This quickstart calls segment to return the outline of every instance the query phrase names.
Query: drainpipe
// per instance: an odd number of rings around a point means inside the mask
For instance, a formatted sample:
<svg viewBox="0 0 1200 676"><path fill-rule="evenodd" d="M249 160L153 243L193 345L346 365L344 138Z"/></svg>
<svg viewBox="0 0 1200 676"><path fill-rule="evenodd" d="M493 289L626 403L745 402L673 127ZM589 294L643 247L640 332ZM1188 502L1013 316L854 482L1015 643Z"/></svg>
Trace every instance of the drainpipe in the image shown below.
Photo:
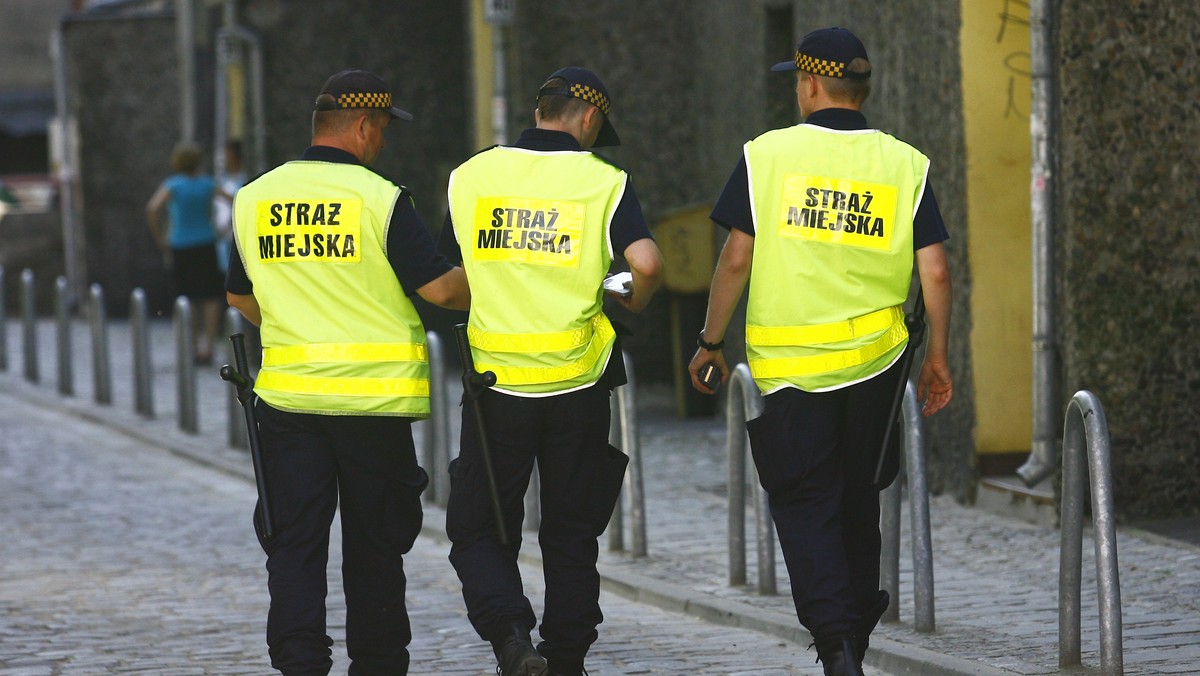
<svg viewBox="0 0 1200 676"><path fill-rule="evenodd" d="M1031 0L1030 5L1032 100L1030 120L1032 153L1031 182L1033 321L1033 389L1032 393L1033 425L1030 456L1016 472L1026 485L1032 487L1051 475L1057 467L1056 445L1059 416L1055 384L1056 364L1054 281L1054 130L1055 64L1053 39L1055 34L1056 0Z"/></svg>
<svg viewBox="0 0 1200 676"><path fill-rule="evenodd" d="M54 88L59 159L57 175L61 225L63 236L64 271L71 297L71 303L83 296L82 286L84 282L86 265L82 238L79 231L79 220L76 207L77 188L75 136L68 99L67 72L63 27L61 22L51 34L50 47L55 76Z"/></svg>
<svg viewBox="0 0 1200 676"><path fill-rule="evenodd" d="M217 69L215 84L214 166L218 173L223 173L225 166L225 143L228 138L229 115L228 106L230 94L228 87L227 70L230 64L243 58L243 54L249 54L249 72L245 81L249 90L250 120L247 143L242 159L248 174L252 176L266 170L266 134L263 50L261 40L254 32L237 24L236 0L225 0L223 26L217 32Z"/></svg>
<svg viewBox="0 0 1200 676"><path fill-rule="evenodd" d="M513 22L516 0L485 0L485 19L492 24L493 54L493 86L492 109L493 142L498 145L508 143L508 111L507 90L506 41L508 28Z"/></svg>
<svg viewBox="0 0 1200 676"><path fill-rule="evenodd" d="M176 16L176 49L178 58L180 83L181 129L181 141L189 143L196 142L196 115L195 92L196 88L195 67L195 18L193 0L175 0Z"/></svg>

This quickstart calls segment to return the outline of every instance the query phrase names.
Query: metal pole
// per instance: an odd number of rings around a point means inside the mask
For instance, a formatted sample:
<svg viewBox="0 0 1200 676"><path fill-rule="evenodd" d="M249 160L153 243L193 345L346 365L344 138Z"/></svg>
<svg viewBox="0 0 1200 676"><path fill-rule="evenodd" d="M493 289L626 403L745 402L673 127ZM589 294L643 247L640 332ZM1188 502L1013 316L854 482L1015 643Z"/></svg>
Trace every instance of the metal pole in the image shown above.
<svg viewBox="0 0 1200 676"><path fill-rule="evenodd" d="M729 539L730 585L746 584L745 537L745 511L747 475L746 447L748 442L745 423L761 414L763 404L761 396L753 380L748 365L741 363L734 368L729 381L729 396L727 402L728 501L729 511L727 524ZM752 467L750 478L754 500L758 558L758 591L767 594L775 594L775 572L773 527L770 522L767 498L758 479L757 471Z"/></svg>
<svg viewBox="0 0 1200 676"><path fill-rule="evenodd" d="M1031 0L1029 7L1030 17L1032 93L1030 123L1032 152L1031 189L1033 315L1032 319L1033 385L1032 395L1033 427L1030 456L1016 474L1030 487L1053 474L1055 466L1055 446L1057 398L1055 391L1056 358L1054 300L1054 157L1054 58L1055 0Z"/></svg>
<svg viewBox="0 0 1200 676"><path fill-rule="evenodd" d="M59 393L66 396L74 395L71 335L71 324L68 280L63 276L58 276L55 281L55 305L57 352L57 385Z"/></svg>
<svg viewBox="0 0 1200 676"><path fill-rule="evenodd" d="M175 0L176 20L176 49L179 68L181 123L181 139L185 142L194 142L196 138L196 118L195 91L196 87L194 38L195 28L195 12L193 0Z"/></svg>
<svg viewBox="0 0 1200 676"><path fill-rule="evenodd" d="M34 272L27 268L22 271L21 280L21 311L23 319L23 342L24 376L30 382L35 383L39 382L38 356L37 352L36 297L34 283Z"/></svg>
<svg viewBox="0 0 1200 676"><path fill-rule="evenodd" d="M135 401L135 411L149 418L154 418L153 392L150 346L145 293L141 288L136 288L131 291L130 308L130 318L134 367Z"/></svg>
<svg viewBox="0 0 1200 676"><path fill-rule="evenodd" d="M1122 622L1119 575L1112 488L1110 441L1105 413L1098 398L1087 390L1076 393L1068 405L1064 433L1059 598L1059 666L1066 667L1080 664L1081 596L1084 456L1090 467L1092 502L1101 640L1101 674L1123 674Z"/></svg>
<svg viewBox="0 0 1200 676"><path fill-rule="evenodd" d="M745 536L745 503L747 434L745 430L746 408L750 407L748 388L749 379L748 366L739 363L730 375L726 412L728 473L727 488L727 502L728 506L727 529L729 560L729 582L731 586L744 585L746 581Z"/></svg>
<svg viewBox="0 0 1200 676"><path fill-rule="evenodd" d="M492 116L493 142L501 146L508 141L508 115L506 73L506 42L508 26L513 22L515 10L515 0L485 0L485 20L492 24L493 68Z"/></svg>
<svg viewBox="0 0 1200 676"><path fill-rule="evenodd" d="M248 439L246 425L245 411L237 396L237 388L227 388L226 392L227 416L227 442L229 447L244 449L248 448ZM244 333L243 320L242 316L236 308L230 307L226 311L225 322L227 335ZM232 342L226 347L229 351L228 364L236 364L236 358Z"/></svg>
<svg viewBox="0 0 1200 676"><path fill-rule="evenodd" d="M633 361L629 353L622 351L622 357L627 375L627 384L617 388L618 409L621 423L621 436L623 449L629 458L628 469L625 478L625 488L630 516L632 551L633 557L643 557L647 555L646 521L644 487L637 410L636 381Z"/></svg>
<svg viewBox="0 0 1200 676"><path fill-rule="evenodd" d="M625 547L624 538L624 513L622 501L618 499L611 514L607 530L608 536L608 550L613 551L624 551ZM621 403L619 394L613 394L616 400L617 414L610 416L609 442L614 445L620 444L621 434L621 417L619 413ZM621 388L617 388L615 392L619 393Z"/></svg>
<svg viewBox="0 0 1200 676"><path fill-rule="evenodd" d="M756 466L751 467L752 490L755 506L755 522L757 538L758 580L757 591L763 595L772 595L777 594L774 527L770 512L768 495L761 485Z"/></svg>
<svg viewBox="0 0 1200 676"><path fill-rule="evenodd" d="M90 311L89 315L92 350L94 399L98 404L112 404L111 359L109 349L107 319L103 290L99 284L93 283L89 290Z"/></svg>
<svg viewBox="0 0 1200 676"><path fill-rule="evenodd" d="M881 514L880 528L881 534L881 550L880 585L882 589L888 592L891 601L881 617L881 622L900 622L900 596L899 591L900 569L899 565L900 557L901 504L902 490L901 481L896 480L880 494Z"/></svg>
<svg viewBox="0 0 1200 676"><path fill-rule="evenodd" d="M540 505L540 475L536 461L531 472L530 478L524 498L524 517L523 528L532 531L539 531L541 522Z"/></svg>
<svg viewBox="0 0 1200 676"><path fill-rule="evenodd" d="M174 333L176 345L178 417L178 423L181 430L194 434L198 431L194 353L192 330L192 311L188 299L183 296L178 296L174 308Z"/></svg>
<svg viewBox="0 0 1200 676"><path fill-rule="evenodd" d="M436 406L436 413L431 416L432 430L435 442L434 465L435 477L432 482L436 487L436 504L444 508L448 505L450 486L449 465L451 461L451 434L450 421L452 408L449 392L449 384L444 345L441 338L435 333L430 333L427 342L428 356L430 364L431 392L431 405Z"/></svg>
<svg viewBox="0 0 1200 676"><path fill-rule="evenodd" d="M915 627L918 632L929 633L935 631L934 602L934 586L931 529L925 453L924 424L914 384L910 380L906 386L904 405L907 427L906 443L910 517L911 543L913 562ZM899 599L898 594L891 598Z"/></svg>
<svg viewBox="0 0 1200 676"><path fill-rule="evenodd" d="M56 172L59 189L57 193L63 238L64 271L74 293L81 294L86 267L86 243L79 231L79 219L76 202L75 141L68 95L67 70L63 34L63 25L61 22L51 33L50 50L54 66L55 81L54 85L56 124L59 142L57 152L60 156Z"/></svg>
<svg viewBox="0 0 1200 676"><path fill-rule="evenodd" d="M5 278L4 267L0 264L0 370L8 370L8 364L7 317L7 311L5 291Z"/></svg>

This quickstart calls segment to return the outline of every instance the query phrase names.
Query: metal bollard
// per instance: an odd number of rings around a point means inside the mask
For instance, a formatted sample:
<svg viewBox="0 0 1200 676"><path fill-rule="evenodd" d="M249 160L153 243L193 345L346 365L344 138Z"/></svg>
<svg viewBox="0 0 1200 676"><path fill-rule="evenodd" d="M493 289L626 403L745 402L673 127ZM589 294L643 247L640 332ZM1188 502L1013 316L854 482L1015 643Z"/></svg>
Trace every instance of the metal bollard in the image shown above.
<svg viewBox="0 0 1200 676"><path fill-rule="evenodd" d="M645 500L637 411L636 384L633 362L628 352L623 352L622 356L628 379L627 384L618 388L616 393L620 423L622 448L629 458L628 469L625 478L626 501L630 517L630 530L633 556L642 557L647 555Z"/></svg>
<svg viewBox="0 0 1200 676"><path fill-rule="evenodd" d="M104 296L102 287L94 282L89 289L89 319L92 348L94 400L102 404L112 404L111 361L111 356L109 351L108 330Z"/></svg>
<svg viewBox="0 0 1200 676"><path fill-rule="evenodd" d="M233 387L226 387L227 427L227 443L230 448L248 449L248 438L244 410L237 398L237 389ZM225 322L226 326L226 335L232 335L238 333L244 333L244 321L240 312L236 308L230 307L226 310ZM235 364L232 345L229 341L224 341L229 352L226 363Z"/></svg>
<svg viewBox="0 0 1200 676"><path fill-rule="evenodd" d="M905 427L905 463L909 494L911 545L913 560L914 622L917 632L928 633L935 631L933 569L930 519L925 455L924 424L913 383L907 382L902 405ZM901 482L897 480L881 494L881 587L889 592L892 602L881 619L885 622L898 622L900 605L899 586L899 570Z"/></svg>
<svg viewBox="0 0 1200 676"><path fill-rule="evenodd" d="M636 382L632 358L627 351L622 356L628 382L614 391L615 409L611 417L609 439L612 444L621 448L629 458L621 497L616 504L608 526L608 546L611 551L624 551L624 515L627 510L630 516L631 554L636 557L647 556L645 502L640 445L640 436L637 423Z"/></svg>
<svg viewBox="0 0 1200 676"><path fill-rule="evenodd" d="M880 493L880 505L881 509L880 520L881 545L880 568L880 588L888 592L891 600L881 617L882 622L891 623L900 621L900 544L902 489L902 482L897 478L888 488Z"/></svg>
<svg viewBox="0 0 1200 676"><path fill-rule="evenodd" d="M540 475L537 464L535 462L524 499L525 511L523 526L524 530L539 531L541 522L540 505Z"/></svg>
<svg viewBox="0 0 1200 676"><path fill-rule="evenodd" d="M177 390L178 422L180 429L193 434L198 431L194 352L192 329L192 312L188 298L179 295L176 300L173 313L177 368Z"/></svg>
<svg viewBox="0 0 1200 676"><path fill-rule="evenodd" d="M624 510L622 500L618 499L611 515L607 529L608 549L612 551L621 551L625 550L624 535ZM610 419L609 442L614 445L619 445L621 438L621 418L619 414L620 400L616 399L618 411L616 415L611 415Z"/></svg>
<svg viewBox="0 0 1200 676"><path fill-rule="evenodd" d="M426 433L424 439L424 461L426 469L430 476L430 483L426 499L443 508L448 504L449 490L448 466L451 459L450 452L450 422L451 408L449 400L443 343L439 335L433 331L426 334L426 348L429 367L431 416L426 422Z"/></svg>
<svg viewBox="0 0 1200 676"><path fill-rule="evenodd" d="M27 268L22 271L21 280L21 312L23 319L23 342L24 376L29 382L36 383L40 381L38 365L36 316L36 298L34 284L34 272Z"/></svg>
<svg viewBox="0 0 1200 676"><path fill-rule="evenodd" d="M7 312L5 290L5 276L4 267L0 264L0 370L8 370Z"/></svg>
<svg viewBox="0 0 1200 676"><path fill-rule="evenodd" d="M66 396L74 395L74 385L72 357L70 303L67 279L63 276L57 276L55 283L55 306L57 349L57 384L59 393Z"/></svg>
<svg viewBox="0 0 1200 676"><path fill-rule="evenodd" d="M1104 410L1098 398L1091 392L1084 390L1076 393L1067 406L1062 453L1063 464L1059 593L1059 667L1077 666L1081 664L1081 587L1084 478L1090 468L1094 544L1097 573L1101 642L1101 673L1106 675L1123 674L1122 618L1112 486L1110 439Z"/></svg>
<svg viewBox="0 0 1200 676"><path fill-rule="evenodd" d="M933 562L924 432L924 424L915 387L911 381L906 386L904 405L905 416L908 422L906 442L907 456L907 473L910 490L909 499L914 581L914 622L917 632L930 633L935 631Z"/></svg>
<svg viewBox="0 0 1200 676"><path fill-rule="evenodd" d="M151 349L149 335L145 292L140 288L136 288L131 291L130 306L131 341L133 354L135 395L134 402L136 412L150 418L154 417Z"/></svg>
<svg viewBox="0 0 1200 676"><path fill-rule="evenodd" d="M729 578L731 586L746 584L745 535L745 490L747 482L747 464L746 449L748 445L745 423L761 414L763 405L762 398L753 380L748 365L742 363L735 367L728 382L729 392L727 407L728 497L728 542L730 569ZM756 470L752 470L750 478L754 497L758 560L758 591L763 594L776 594L773 524L770 521L766 495L759 483Z"/></svg>

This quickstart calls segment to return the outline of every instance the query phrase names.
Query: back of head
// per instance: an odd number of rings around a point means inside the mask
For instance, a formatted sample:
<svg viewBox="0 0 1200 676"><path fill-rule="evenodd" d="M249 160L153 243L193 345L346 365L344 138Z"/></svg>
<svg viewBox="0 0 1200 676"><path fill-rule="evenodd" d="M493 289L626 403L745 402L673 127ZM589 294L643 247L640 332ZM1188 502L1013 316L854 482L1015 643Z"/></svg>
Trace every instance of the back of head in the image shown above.
<svg viewBox="0 0 1200 676"><path fill-rule="evenodd" d="M540 87L537 102L537 111L539 118L544 121L553 121L569 119L582 114L592 105L581 99L568 96L544 95L540 93L548 90L561 90L569 87L567 80L561 77L552 77Z"/></svg>
<svg viewBox="0 0 1200 676"><path fill-rule="evenodd" d="M778 63L772 66L771 71L802 71L817 78L831 99L859 107L870 94L870 78L872 69L864 44L850 31L837 26L813 31L805 35L797 46L793 60Z"/></svg>
<svg viewBox="0 0 1200 676"><path fill-rule="evenodd" d="M313 136L336 136L348 130L356 118L365 112L381 119L388 117L410 121L414 118L411 114L392 105L392 94L386 82L377 76L364 70L350 69L338 72L328 78L315 101L312 122Z"/></svg>
<svg viewBox="0 0 1200 676"><path fill-rule="evenodd" d="M190 174L196 173L200 168L202 161L202 151L197 145L188 143L180 143L173 150L170 162L173 170L181 173Z"/></svg>
<svg viewBox="0 0 1200 676"><path fill-rule="evenodd" d="M593 147L614 146L620 145L620 140L609 118L612 108L612 101L604 84L592 70L576 66L568 66L555 71L539 89L537 97L537 111L540 120L550 122L569 120L593 107L597 108L604 118Z"/></svg>

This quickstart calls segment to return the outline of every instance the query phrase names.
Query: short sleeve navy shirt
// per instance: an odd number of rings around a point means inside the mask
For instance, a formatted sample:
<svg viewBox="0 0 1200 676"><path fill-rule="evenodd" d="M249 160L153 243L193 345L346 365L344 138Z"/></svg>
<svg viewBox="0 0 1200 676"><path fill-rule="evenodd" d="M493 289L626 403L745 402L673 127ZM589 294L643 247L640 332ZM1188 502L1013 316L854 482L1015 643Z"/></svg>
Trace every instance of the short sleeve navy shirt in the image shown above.
<svg viewBox="0 0 1200 676"><path fill-rule="evenodd" d="M623 195L614 212L609 228L609 236L615 254L622 254L629 245L641 239L652 237L631 181L627 180ZM565 132L543 129L531 128L523 131L513 147L542 152L569 151L580 152L582 148L573 136ZM453 227L451 215L447 213L438 243L438 250L451 261L458 263L463 259Z"/></svg>
<svg viewBox="0 0 1200 676"><path fill-rule="evenodd" d="M744 154L739 160L726 184L709 217L719 225L727 229L737 229L753 236L755 232L751 209L751 202L746 164ZM914 251L948 239L948 233L939 209L934 192L927 179L914 219ZM849 109L831 108L815 111L806 119L806 123L839 130L851 130L868 129L866 118L861 112Z"/></svg>
<svg viewBox="0 0 1200 676"><path fill-rule="evenodd" d="M435 243L424 223L415 210L410 194L405 190L400 193L393 210L387 233L386 249L389 262L406 295L412 296L421 287L451 270L452 266L445 256L438 253ZM230 258L226 281L226 291L239 295L253 294L253 286L248 277L236 247L231 247ZM350 164L362 164L355 156L343 150L325 146L312 146L305 151L300 160Z"/></svg>

